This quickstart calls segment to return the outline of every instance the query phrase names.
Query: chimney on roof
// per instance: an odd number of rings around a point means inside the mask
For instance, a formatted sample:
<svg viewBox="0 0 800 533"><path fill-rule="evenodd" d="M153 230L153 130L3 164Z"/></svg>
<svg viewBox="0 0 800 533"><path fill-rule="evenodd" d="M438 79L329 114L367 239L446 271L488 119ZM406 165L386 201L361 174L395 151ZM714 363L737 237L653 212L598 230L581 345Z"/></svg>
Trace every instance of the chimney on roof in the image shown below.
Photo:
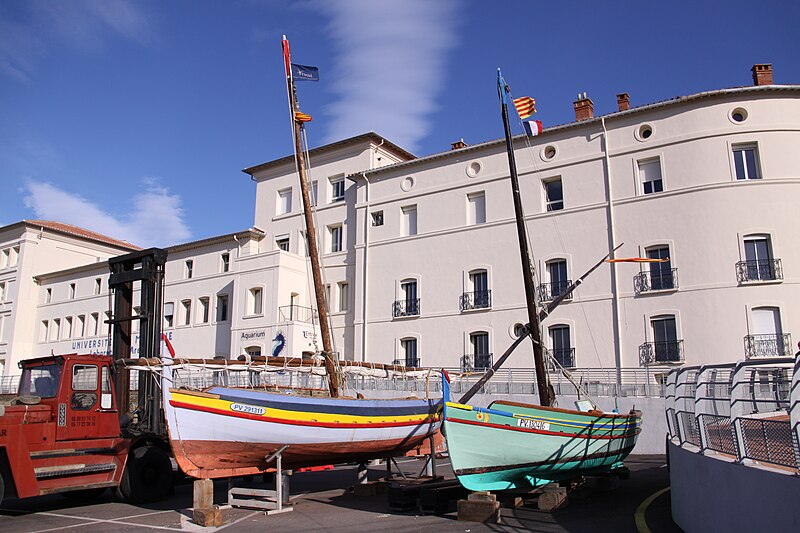
<svg viewBox="0 0 800 533"><path fill-rule="evenodd" d="M451 143L451 150L455 150L467 147L467 143L464 142L463 138L459 139L461 140Z"/></svg>
<svg viewBox="0 0 800 533"><path fill-rule="evenodd" d="M773 79L772 64L755 64L752 68L753 83L755 86L772 85L773 83Z"/></svg>
<svg viewBox="0 0 800 533"><path fill-rule="evenodd" d="M629 94L625 92L615 95L617 96L618 110L619 112L630 110L630 103Z"/></svg>
<svg viewBox="0 0 800 533"><path fill-rule="evenodd" d="M583 93L578 93L577 101L573 102L576 121L581 121L590 119L594 117L593 110L593 104L592 100L588 98L585 92Z"/></svg>

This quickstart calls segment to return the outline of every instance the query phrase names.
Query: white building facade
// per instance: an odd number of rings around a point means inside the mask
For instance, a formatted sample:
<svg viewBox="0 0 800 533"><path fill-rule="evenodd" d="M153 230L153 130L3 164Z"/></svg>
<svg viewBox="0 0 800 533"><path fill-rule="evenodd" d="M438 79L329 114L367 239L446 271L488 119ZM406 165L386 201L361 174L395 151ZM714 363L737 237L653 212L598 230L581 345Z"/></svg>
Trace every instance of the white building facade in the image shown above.
<svg viewBox="0 0 800 533"><path fill-rule="evenodd" d="M537 138L515 138L516 159L541 300L548 301L617 246L616 256L668 259L658 263L605 263L543 322L545 345L563 366L617 368L727 362L745 358L793 353L792 340L800 340L800 242L795 201L800 195L800 162L792 153L800 143L800 86L773 85L768 65L754 66L754 86L704 93L629 109L627 95L619 95L620 111L595 119L588 97L575 101L576 122L546 129ZM311 187L336 350L345 359L439 367L481 368L489 364L511 344L526 315L504 140L499 140L418 158L372 132L311 151ZM293 156L245 169L256 183L255 225L250 231L170 247L165 296L165 328L180 353L197 357L277 353L296 356L317 350L313 290L306 258L302 207ZM59 264L15 277L31 279L25 301L30 324L3 336L7 364L25 356L103 348L104 331L91 322L109 309L107 293L45 302L43 294L70 294L70 285L93 287L94 279L108 280L105 262L80 265ZM533 350L524 342L506 366L531 367ZM0 316L18 315L22 307L16 304L10 310L0 303ZM50 329L57 319L61 327L55 339ZM72 329L65 339L67 318Z"/></svg>

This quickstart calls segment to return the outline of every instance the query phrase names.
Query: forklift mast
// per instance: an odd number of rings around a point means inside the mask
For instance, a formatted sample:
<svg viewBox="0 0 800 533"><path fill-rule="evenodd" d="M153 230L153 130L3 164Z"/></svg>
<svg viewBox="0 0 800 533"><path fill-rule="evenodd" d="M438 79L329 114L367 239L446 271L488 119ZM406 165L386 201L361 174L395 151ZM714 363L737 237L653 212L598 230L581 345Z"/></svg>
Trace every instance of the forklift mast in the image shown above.
<svg viewBox="0 0 800 533"><path fill-rule="evenodd" d="M131 358L132 342L132 320L139 320L138 358L160 357L164 278L167 250L156 248L150 248L109 259L109 288L113 293L113 315L109 322L112 327L112 356L115 361ZM140 370L138 388L138 415L135 430L159 434L164 431L161 408L161 397L154 374ZM130 375L123 367L116 367L115 378L115 387L118 410L122 417L130 411ZM134 284L140 281L140 310L138 316L133 316L133 302Z"/></svg>

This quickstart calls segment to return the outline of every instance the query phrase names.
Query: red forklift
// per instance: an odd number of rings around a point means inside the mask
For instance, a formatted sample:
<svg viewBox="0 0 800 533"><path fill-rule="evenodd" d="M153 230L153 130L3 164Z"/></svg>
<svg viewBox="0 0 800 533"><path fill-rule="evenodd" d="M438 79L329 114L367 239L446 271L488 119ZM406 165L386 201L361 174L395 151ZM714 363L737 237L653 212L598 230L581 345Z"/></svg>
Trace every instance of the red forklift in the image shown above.
<svg viewBox="0 0 800 533"><path fill-rule="evenodd" d="M136 402L131 401L130 374L124 363L131 358L133 320L139 320L138 358L160 357L164 275L167 250L152 248L109 259L109 290L113 292L114 309L110 321L111 355L77 354L56 355L20 361L22 372L17 395L9 405L0 405L0 503L6 498L25 498L54 493L84 499L99 496L110 487L122 501L136 503L157 501L173 491L173 464L164 419L157 373L139 371ZM133 316L134 283L140 286L140 315Z"/></svg>

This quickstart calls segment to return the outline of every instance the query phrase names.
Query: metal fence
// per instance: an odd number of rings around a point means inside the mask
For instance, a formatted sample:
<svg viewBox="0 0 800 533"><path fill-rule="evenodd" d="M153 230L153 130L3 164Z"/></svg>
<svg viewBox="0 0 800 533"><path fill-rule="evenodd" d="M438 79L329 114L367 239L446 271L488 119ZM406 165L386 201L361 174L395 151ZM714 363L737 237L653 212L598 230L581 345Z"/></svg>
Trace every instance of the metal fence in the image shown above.
<svg viewBox="0 0 800 533"><path fill-rule="evenodd" d="M748 360L733 364L686 367L673 370L667 378L666 412L670 439L684 446L697 447L700 452L722 454L744 464L757 464L790 469L800 475L800 368L800 362L790 357L756 360Z"/></svg>

